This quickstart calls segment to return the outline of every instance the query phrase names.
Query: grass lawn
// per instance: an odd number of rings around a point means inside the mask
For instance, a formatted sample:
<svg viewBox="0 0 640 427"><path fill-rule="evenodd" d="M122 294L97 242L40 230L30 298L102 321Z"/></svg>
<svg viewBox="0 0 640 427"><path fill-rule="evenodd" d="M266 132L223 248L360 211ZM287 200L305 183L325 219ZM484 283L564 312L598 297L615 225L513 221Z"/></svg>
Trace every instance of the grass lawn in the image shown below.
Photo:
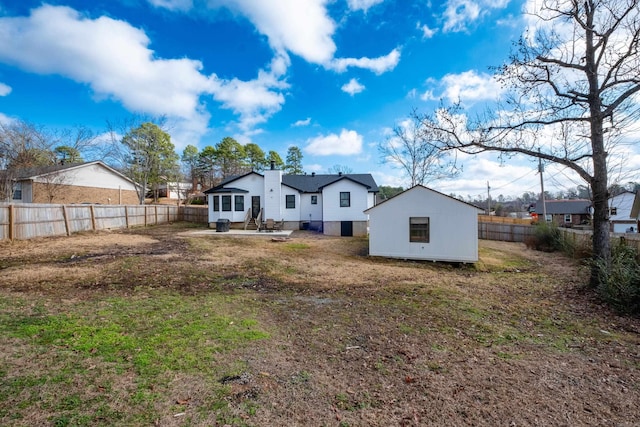
<svg viewBox="0 0 640 427"><path fill-rule="evenodd" d="M309 232L295 232L287 242L268 238L189 234L199 228L186 223L147 228L0 244L0 426L103 426L126 425L193 426L259 426L584 425L636 426L640 417L640 319L618 316L584 289L589 273L579 264L558 254L533 253L520 244L480 241L480 263L462 266L367 257L367 239L326 237Z"/></svg>

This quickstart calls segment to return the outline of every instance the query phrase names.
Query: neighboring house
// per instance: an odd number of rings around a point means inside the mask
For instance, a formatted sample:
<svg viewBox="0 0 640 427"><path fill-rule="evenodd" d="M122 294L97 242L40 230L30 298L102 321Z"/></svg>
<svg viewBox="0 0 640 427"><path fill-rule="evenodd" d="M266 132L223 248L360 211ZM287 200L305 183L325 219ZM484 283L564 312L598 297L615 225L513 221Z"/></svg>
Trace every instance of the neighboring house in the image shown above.
<svg viewBox="0 0 640 427"><path fill-rule="evenodd" d="M624 192L616 196L609 198L609 211L610 231L615 233L638 232L637 215L633 218L631 214L636 194L629 192Z"/></svg>
<svg viewBox="0 0 640 427"><path fill-rule="evenodd" d="M584 199L572 199L568 200L545 200L546 212L546 216L545 221L552 222L558 226L563 227L571 227L579 225L584 225L590 223L591 219L591 213L592 201ZM539 219L543 214L542 202L538 201L532 211Z"/></svg>
<svg viewBox="0 0 640 427"><path fill-rule="evenodd" d="M158 197L164 197L173 200L184 200L188 198L190 194L199 192L201 189L200 183L196 185L194 190L192 182L167 182L158 186Z"/></svg>
<svg viewBox="0 0 640 427"><path fill-rule="evenodd" d="M206 191L208 203L210 226L214 226L219 219L226 219L237 226L247 227L253 221L262 222L269 218L283 223L285 229L316 229L328 235L347 236L367 235L368 217L363 211L373 206L378 187L371 174L293 175L285 175L273 166L262 174L252 172L225 180L221 184Z"/></svg>
<svg viewBox="0 0 640 427"><path fill-rule="evenodd" d="M20 172L15 180L13 191L13 202L30 203L57 203L61 204L80 203L123 204L138 204L137 187L136 183L119 172L100 161L93 162L26 169Z"/></svg>
<svg viewBox="0 0 640 427"><path fill-rule="evenodd" d="M478 258L478 215L482 210L474 206L423 186L417 185L365 211L369 216L370 231L369 236L369 255L376 256L409 259L457 262L476 262Z"/></svg>

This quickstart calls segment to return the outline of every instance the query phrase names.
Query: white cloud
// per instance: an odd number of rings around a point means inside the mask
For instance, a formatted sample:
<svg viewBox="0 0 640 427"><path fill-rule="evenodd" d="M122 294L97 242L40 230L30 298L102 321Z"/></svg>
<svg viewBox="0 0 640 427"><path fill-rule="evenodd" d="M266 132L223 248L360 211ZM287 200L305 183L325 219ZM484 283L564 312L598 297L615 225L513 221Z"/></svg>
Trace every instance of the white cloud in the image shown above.
<svg viewBox="0 0 640 427"><path fill-rule="evenodd" d="M377 74L381 74L394 68L398 63L400 56L399 50L395 49L387 55L376 58L333 58L337 48L333 40L333 36L337 27L327 10L328 0L273 0L267 1L245 0L209 0L207 4L211 8L224 6L244 16L251 21L258 31L267 37L270 45L277 55L283 55L285 51L300 56L308 62L321 65L328 69L343 73L348 67L356 67L370 70ZM384 0L351 0L353 8L364 10ZM158 5L165 3L169 6L184 3L179 0L148 0Z"/></svg>
<svg viewBox="0 0 640 427"><path fill-rule="evenodd" d="M332 38L336 26L333 20L329 17L326 7L327 0L274 0L266 1L244 0L219 0L215 2L237 11L248 18L256 27L259 32L267 36L270 44L277 53L286 50L299 56L312 63L323 64L330 62L336 50L336 46Z"/></svg>
<svg viewBox="0 0 640 427"><path fill-rule="evenodd" d="M311 118L309 117L303 120L299 120L292 124L293 127L302 127L310 125L311 121Z"/></svg>
<svg viewBox="0 0 640 427"><path fill-rule="evenodd" d="M165 8L169 10L175 11L179 10L184 11L190 10L193 6L193 0L148 0L150 4L156 7Z"/></svg>
<svg viewBox="0 0 640 427"><path fill-rule="evenodd" d="M151 42L145 33L127 23L104 16L92 20L71 8L45 5L33 10L30 17L0 17L0 61L17 66L27 71L43 74L58 74L88 85L92 88L97 99L108 98L121 102L129 111L166 116L174 123L172 133L178 146L182 140L192 143L206 133L210 116L199 99L204 95L211 95L225 107L240 115L240 128L249 133L251 127L263 122L283 105L285 96L280 92L289 86L280 79L290 63L287 54L275 55L268 71L260 70L256 79L248 81L219 79L216 75L208 76L202 75L202 62L186 58L172 59L158 58L148 46Z"/></svg>
<svg viewBox="0 0 640 427"><path fill-rule="evenodd" d="M424 100L436 100L440 98L445 98L449 101L454 103L460 101L464 103L471 103L484 100L495 100L500 96L503 90L499 83L494 79L492 75L484 73L478 73L474 70L470 70L459 74L446 74L439 82L431 79L427 80L427 84L434 87L428 89L421 97ZM439 93L436 95L435 89L439 89Z"/></svg>
<svg viewBox="0 0 640 427"><path fill-rule="evenodd" d="M325 136L321 136L308 140L308 143L305 149L310 154L323 156L330 155L350 155L359 154L362 150L363 137L353 130L342 129L340 135L334 134L330 134Z"/></svg>
<svg viewBox="0 0 640 427"><path fill-rule="evenodd" d="M422 32L422 35L423 39L427 39L431 38L436 34L437 30L438 29L433 29L429 28L426 24L422 25L419 21L416 26L416 28Z"/></svg>
<svg viewBox="0 0 640 427"><path fill-rule="evenodd" d="M491 9L501 9L506 7L510 0L448 0L443 15L444 23L443 32L457 32L466 31L469 25L473 23L485 15Z"/></svg>
<svg viewBox="0 0 640 427"><path fill-rule="evenodd" d="M344 72L347 68L352 67L367 69L379 75L395 68L399 61L400 57L400 50L396 48L392 50L389 54L376 58L368 58L364 57L360 58L335 58L327 67L338 72Z"/></svg>
<svg viewBox="0 0 640 427"><path fill-rule="evenodd" d="M359 83L357 79L353 78L347 83L345 84L341 87L341 90L351 95L352 96L365 90L365 86Z"/></svg>
<svg viewBox="0 0 640 427"><path fill-rule="evenodd" d="M357 10L362 10L365 12L370 8L375 5L382 3L385 0L347 0L348 5L349 9L354 11Z"/></svg>
<svg viewBox="0 0 640 427"><path fill-rule="evenodd" d="M155 57L153 51L148 48L150 41L144 32L125 23L105 16L91 20L70 8L45 5L33 10L30 17L0 17L0 26L4 29L0 34L0 61L14 65L28 71L43 74L59 74L81 83L89 84L98 97L115 98L130 110L156 114L164 114L189 119L202 115L199 95L209 90L210 84L209 79L201 74L202 64L198 61L187 59L163 59Z"/></svg>
<svg viewBox="0 0 640 427"><path fill-rule="evenodd" d="M7 125L9 125L15 121L15 119L4 114L0 112L0 124Z"/></svg>
<svg viewBox="0 0 640 427"><path fill-rule="evenodd" d="M12 89L11 87L5 84L0 82L0 96L5 96L11 93Z"/></svg>
<svg viewBox="0 0 640 427"><path fill-rule="evenodd" d="M229 80L219 79L212 75L212 91L215 99L222 103L223 107L231 110L240 115L240 129L245 132L250 132L253 127L267 121L270 116L280 110L285 101L284 95L279 91L290 87L287 83L281 80L279 73L282 68L282 57L276 57L272 62L271 71L260 70L257 78L249 81L242 81L236 78Z"/></svg>
<svg viewBox="0 0 640 427"><path fill-rule="evenodd" d="M310 165L305 165L305 169L312 172L319 172L325 170L325 169L322 165L318 164L312 164Z"/></svg>

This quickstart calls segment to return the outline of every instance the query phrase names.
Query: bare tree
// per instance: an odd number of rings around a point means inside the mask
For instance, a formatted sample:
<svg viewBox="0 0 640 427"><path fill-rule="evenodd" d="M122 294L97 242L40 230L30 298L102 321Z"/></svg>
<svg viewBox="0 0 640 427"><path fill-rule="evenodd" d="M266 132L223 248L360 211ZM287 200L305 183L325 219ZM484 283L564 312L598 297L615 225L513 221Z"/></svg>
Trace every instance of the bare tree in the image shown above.
<svg viewBox="0 0 640 427"><path fill-rule="evenodd" d="M593 253L594 261L591 276L591 285L598 286L603 269L610 265L610 246L607 202L608 196L608 156L623 139L625 130L638 120L638 95L640 91L640 0L544 0L538 3L542 7L527 16L536 22L517 43L509 62L496 70L496 76L508 93L497 110L472 120L467 117L459 104L420 117L424 130L437 134L443 150L455 149L467 153L497 151L504 155L524 154L562 165L574 171L588 183L592 191L593 213Z"/></svg>
<svg viewBox="0 0 640 427"><path fill-rule="evenodd" d="M26 169L55 164L55 157L50 148L50 137L44 128L25 121L14 121L7 123L0 122L0 200L10 201L12 197L14 184L20 173Z"/></svg>
<svg viewBox="0 0 640 427"><path fill-rule="evenodd" d="M329 168L328 168L327 172L330 174L349 174L353 173L353 171L351 167L344 165L336 164Z"/></svg>
<svg viewBox="0 0 640 427"><path fill-rule="evenodd" d="M52 167L45 167L37 168L35 173L40 173L36 182L46 195L48 203L52 203L61 195L68 191L67 185L69 185L72 180L70 176L62 170L55 170L61 168L58 166L54 166Z"/></svg>
<svg viewBox="0 0 640 427"><path fill-rule="evenodd" d="M387 163L403 172L410 181L410 187L420 184L425 185L433 181L457 175L454 163L450 161L450 157L444 150L440 150L437 140L433 139L428 128L422 126L422 120L414 111L411 117L394 127L392 136L385 142L378 145L378 149L383 163Z"/></svg>

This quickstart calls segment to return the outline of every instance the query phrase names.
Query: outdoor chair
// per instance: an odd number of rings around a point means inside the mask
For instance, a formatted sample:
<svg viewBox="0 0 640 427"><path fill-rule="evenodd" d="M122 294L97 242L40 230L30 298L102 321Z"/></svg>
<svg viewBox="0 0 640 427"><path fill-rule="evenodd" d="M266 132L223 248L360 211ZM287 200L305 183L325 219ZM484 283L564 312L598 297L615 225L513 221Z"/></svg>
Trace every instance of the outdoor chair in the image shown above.
<svg viewBox="0 0 640 427"><path fill-rule="evenodd" d="M264 227L265 231L269 232L273 232L275 228L275 222L273 219L269 218L265 220Z"/></svg>

